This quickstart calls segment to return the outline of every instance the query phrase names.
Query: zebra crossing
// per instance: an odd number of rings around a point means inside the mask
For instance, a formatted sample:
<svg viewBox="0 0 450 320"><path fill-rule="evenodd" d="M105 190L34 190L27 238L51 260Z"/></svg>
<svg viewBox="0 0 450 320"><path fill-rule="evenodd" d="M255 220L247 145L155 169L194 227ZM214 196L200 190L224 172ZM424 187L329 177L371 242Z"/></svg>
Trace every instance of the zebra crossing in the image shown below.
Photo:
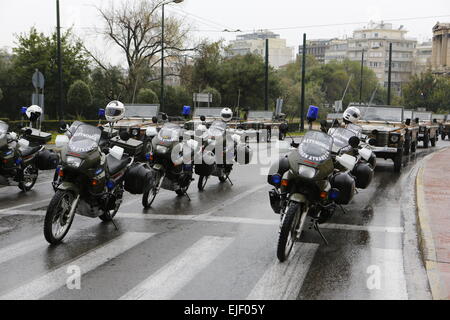
<svg viewBox="0 0 450 320"><path fill-rule="evenodd" d="M228 236L216 236L204 235L172 257L162 266L154 270L149 270L146 278L140 280L136 286L127 289L117 298L125 300L154 300L173 299L178 293L183 291L195 279L202 279L202 273L227 250L233 250L232 246L239 246L238 239ZM37 274L29 281L16 287L8 288L0 288L0 300L42 299L58 290L65 289L70 297L70 290L65 288L70 275L68 271L72 265L80 269L82 287L89 285L82 280L85 275L100 268L106 268L125 253L132 254L136 247L145 244L161 234L142 232L126 232L91 249L77 257L68 260L43 274ZM320 245L313 243L299 243L295 248L290 259L285 263L279 263L276 258L274 250L267 250L267 259L262 273L258 272L257 279L245 288L245 292L241 292L239 296L230 296L229 299L272 300L291 300L296 299L318 252ZM401 258L401 250L388 250L374 249L371 263L380 265L386 274L383 281L388 287L371 293L374 299L391 297L408 299ZM47 245L40 234L0 249L0 270L4 263L40 250L44 250ZM113 271L110 275L110 281L114 282L116 275ZM98 288L98 299L102 299L101 288ZM203 299L210 299L210 296L204 296ZM230 283L237 279L229 279Z"/></svg>

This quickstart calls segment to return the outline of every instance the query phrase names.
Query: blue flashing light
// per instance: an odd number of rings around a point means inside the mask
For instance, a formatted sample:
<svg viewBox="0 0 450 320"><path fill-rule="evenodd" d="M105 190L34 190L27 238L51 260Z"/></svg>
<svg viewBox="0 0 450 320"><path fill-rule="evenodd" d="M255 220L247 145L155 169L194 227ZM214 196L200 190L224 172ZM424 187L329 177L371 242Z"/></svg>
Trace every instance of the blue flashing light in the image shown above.
<svg viewBox="0 0 450 320"><path fill-rule="evenodd" d="M97 175L101 174L103 171L103 170L104 169L101 168L97 169L98 170L94 173Z"/></svg>
<svg viewBox="0 0 450 320"><path fill-rule="evenodd" d="M99 117L105 117L105 109L99 109L98 114Z"/></svg>
<svg viewBox="0 0 450 320"><path fill-rule="evenodd" d="M21 107L21 114L24 115L26 114L27 108L28 107Z"/></svg>
<svg viewBox="0 0 450 320"><path fill-rule="evenodd" d="M152 154L148 153L145 155L145 159L148 161L150 161L151 157L151 155Z"/></svg>
<svg viewBox="0 0 450 320"><path fill-rule="evenodd" d="M311 105L309 108L307 115L307 119L310 121L314 121L317 120L319 111L319 108Z"/></svg>
<svg viewBox="0 0 450 320"><path fill-rule="evenodd" d="M182 114L185 116L189 116L191 113L191 106L184 106L183 109Z"/></svg>
<svg viewBox="0 0 450 320"><path fill-rule="evenodd" d="M336 189L332 189L329 193L329 199L334 200L338 199L340 194L340 191Z"/></svg>
<svg viewBox="0 0 450 320"><path fill-rule="evenodd" d="M111 180L109 181L108 181L106 185L109 190L110 188L110 190L114 188L116 184L115 183L115 182Z"/></svg>
<svg viewBox="0 0 450 320"><path fill-rule="evenodd" d="M276 174L272 176L271 179L271 180L274 185L278 185L280 184L282 179L281 175L277 174Z"/></svg>
<svg viewBox="0 0 450 320"><path fill-rule="evenodd" d="M61 169L61 168L59 165L56 169L56 173L59 177L59 173Z"/></svg>

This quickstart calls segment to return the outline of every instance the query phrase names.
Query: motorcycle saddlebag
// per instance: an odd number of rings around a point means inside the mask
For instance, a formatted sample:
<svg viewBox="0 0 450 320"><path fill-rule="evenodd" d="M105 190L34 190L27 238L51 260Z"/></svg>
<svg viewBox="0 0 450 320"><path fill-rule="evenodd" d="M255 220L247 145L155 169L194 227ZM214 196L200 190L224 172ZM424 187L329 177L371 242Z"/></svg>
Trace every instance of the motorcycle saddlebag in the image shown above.
<svg viewBox="0 0 450 320"><path fill-rule="evenodd" d="M355 193L355 180L350 174L341 172L334 175L331 179L331 187L339 190L339 197L334 201L338 204L343 205L349 204L353 198Z"/></svg>
<svg viewBox="0 0 450 320"><path fill-rule="evenodd" d="M59 158L58 154L53 151L45 149L38 153L36 160L37 162L37 166L39 170L51 170L56 169L59 163Z"/></svg>
<svg viewBox="0 0 450 320"><path fill-rule="evenodd" d="M153 177L153 172L147 165L140 163L136 163L129 168L125 176L124 182L124 187L126 191L132 194L143 194L146 190L149 185L152 181Z"/></svg>
<svg viewBox="0 0 450 320"><path fill-rule="evenodd" d="M361 163L357 164L352 173L352 174L355 178L356 182L356 188L362 189L366 189L370 184L372 180L374 175L374 171L368 163Z"/></svg>
<svg viewBox="0 0 450 320"><path fill-rule="evenodd" d="M237 148L236 149L235 161L242 165L246 165L250 163L252 159L253 154L252 149L248 146L244 144L238 144Z"/></svg>
<svg viewBox="0 0 450 320"><path fill-rule="evenodd" d="M204 164L204 163L202 164L196 164L195 167L195 174L199 175L200 176L209 176L213 173L214 167L213 165Z"/></svg>

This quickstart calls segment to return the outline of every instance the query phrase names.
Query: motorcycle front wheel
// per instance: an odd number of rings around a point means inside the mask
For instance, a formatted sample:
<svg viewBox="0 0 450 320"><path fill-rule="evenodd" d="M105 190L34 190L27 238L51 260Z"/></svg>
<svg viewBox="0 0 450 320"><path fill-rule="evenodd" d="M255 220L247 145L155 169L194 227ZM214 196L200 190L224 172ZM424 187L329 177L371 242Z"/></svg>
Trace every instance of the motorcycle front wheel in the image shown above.
<svg viewBox="0 0 450 320"><path fill-rule="evenodd" d="M46 240L51 244L55 245L60 243L64 238L67 234L70 228L74 218L75 212L71 214L71 209L74 202L75 198L72 192L66 191L58 190L53 197L47 209L44 224L44 235Z"/></svg>
<svg viewBox="0 0 450 320"><path fill-rule="evenodd" d="M33 164L28 164L23 170L23 176L22 181L18 183L20 184L18 186L23 192L27 192L31 190L34 186L37 180L38 176L38 168Z"/></svg>
<svg viewBox="0 0 450 320"><path fill-rule="evenodd" d="M198 185L199 192L200 191L204 191L205 188L208 180L210 178L207 176L199 176Z"/></svg>
<svg viewBox="0 0 450 320"><path fill-rule="evenodd" d="M296 203L292 203L288 208L282 221L281 229L280 231L277 249L277 256L280 262L284 262L288 257L292 250L299 233L301 234L306 218L307 213L304 209L305 204Z"/></svg>
<svg viewBox="0 0 450 320"><path fill-rule="evenodd" d="M161 174L158 171L156 174L156 178L153 184L149 186L148 190L145 191L142 198L142 204L145 209L149 209L154 201L156 197L159 192L161 180L162 178Z"/></svg>

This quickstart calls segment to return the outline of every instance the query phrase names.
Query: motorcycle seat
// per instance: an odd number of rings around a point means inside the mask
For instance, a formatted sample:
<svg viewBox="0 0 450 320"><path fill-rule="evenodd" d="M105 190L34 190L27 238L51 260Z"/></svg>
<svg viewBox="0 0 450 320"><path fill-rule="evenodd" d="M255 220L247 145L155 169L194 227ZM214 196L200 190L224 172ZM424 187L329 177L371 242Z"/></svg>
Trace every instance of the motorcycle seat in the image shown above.
<svg viewBox="0 0 450 320"><path fill-rule="evenodd" d="M39 151L42 148L39 146L35 147L31 147L21 148L20 150L22 157L26 157L31 155Z"/></svg>
<svg viewBox="0 0 450 320"><path fill-rule="evenodd" d="M107 165L109 173L112 175L113 175L117 173L124 168L129 164L129 158L125 156L123 160L118 160L111 155L109 153L106 158Z"/></svg>

